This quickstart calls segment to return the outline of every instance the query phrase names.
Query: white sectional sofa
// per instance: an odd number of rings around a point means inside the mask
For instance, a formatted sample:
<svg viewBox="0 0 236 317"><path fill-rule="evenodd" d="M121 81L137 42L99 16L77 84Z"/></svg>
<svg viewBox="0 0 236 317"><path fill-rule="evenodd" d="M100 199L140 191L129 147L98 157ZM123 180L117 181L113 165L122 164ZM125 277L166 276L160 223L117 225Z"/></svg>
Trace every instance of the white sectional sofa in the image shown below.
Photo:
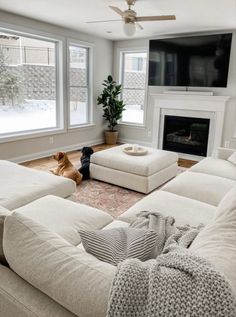
<svg viewBox="0 0 236 317"><path fill-rule="evenodd" d="M15 209L43 196L50 194L65 198L70 198L76 190L76 185L74 181L61 177L56 176L50 173L45 172L41 171L37 171L5 160L0 160L0 205L11 210Z"/></svg>
<svg viewBox="0 0 236 317"><path fill-rule="evenodd" d="M115 220L109 215L97 209L82 205L54 196L43 197L10 212L4 208L0 209L0 246L4 245L0 259L3 263L5 256L9 267L0 264L0 316L9 317L15 316L20 317L47 317L56 316L105 317L110 286L116 272L116 267L100 261L93 256L85 252L81 244L78 230L87 228L100 229L124 226L128 226L130 221L142 210L151 210L175 217L177 225L187 224L196 225L203 222L206 226L192 244L191 250L207 258L228 280L236 295L236 248L235 244L236 236L236 167L232 163L228 164L227 158L234 150L219 149L218 159L207 158L165 185L162 189L152 193L144 198ZM4 226L3 241L1 241L3 222Z"/></svg>

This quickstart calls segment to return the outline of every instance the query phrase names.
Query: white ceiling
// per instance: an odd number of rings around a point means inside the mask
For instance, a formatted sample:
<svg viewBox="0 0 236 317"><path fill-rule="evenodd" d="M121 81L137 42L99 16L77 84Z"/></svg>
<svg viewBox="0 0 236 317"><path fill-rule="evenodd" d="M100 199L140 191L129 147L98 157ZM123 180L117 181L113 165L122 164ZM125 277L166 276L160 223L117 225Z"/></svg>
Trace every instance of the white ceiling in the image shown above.
<svg viewBox="0 0 236 317"><path fill-rule="evenodd" d="M127 8L124 0L9 0L0 0L0 9L32 18L81 31L100 36L109 39L116 40L128 38L123 34L122 21L104 23L88 24L85 21L116 19L120 17L107 6L112 5L117 6L123 10ZM137 0L134 8L139 15L157 15L176 14L177 21L141 22L145 30L136 32L135 38L148 37L159 35L205 31L228 29L236 29L236 0Z"/></svg>

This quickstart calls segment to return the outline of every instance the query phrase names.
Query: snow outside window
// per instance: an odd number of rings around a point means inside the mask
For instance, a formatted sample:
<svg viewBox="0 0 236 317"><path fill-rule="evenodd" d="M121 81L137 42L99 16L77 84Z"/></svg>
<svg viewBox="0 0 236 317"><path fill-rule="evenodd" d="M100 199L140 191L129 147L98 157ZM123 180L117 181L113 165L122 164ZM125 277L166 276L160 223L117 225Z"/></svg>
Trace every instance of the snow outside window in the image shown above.
<svg viewBox="0 0 236 317"><path fill-rule="evenodd" d="M139 124L144 124L145 98L146 78L147 56L147 52L139 51L141 52L121 52L121 72L120 77L123 88L122 93L122 99L126 105L126 109L123 113L122 122L124 123Z"/></svg>
<svg viewBox="0 0 236 317"><path fill-rule="evenodd" d="M89 102L89 57L90 49L87 47L81 46L78 44L72 44L72 42L69 46L69 85L70 107L70 126L77 126L90 123Z"/></svg>
<svg viewBox="0 0 236 317"><path fill-rule="evenodd" d="M57 128L57 73L56 57L57 51L57 42L13 34L9 34L0 31L0 137L27 133Z"/></svg>

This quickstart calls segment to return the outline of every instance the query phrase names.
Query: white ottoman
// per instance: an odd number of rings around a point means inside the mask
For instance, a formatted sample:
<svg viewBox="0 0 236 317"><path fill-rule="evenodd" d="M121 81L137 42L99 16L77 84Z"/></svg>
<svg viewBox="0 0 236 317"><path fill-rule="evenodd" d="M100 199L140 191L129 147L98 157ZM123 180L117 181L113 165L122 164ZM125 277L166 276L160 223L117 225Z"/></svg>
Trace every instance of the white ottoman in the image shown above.
<svg viewBox="0 0 236 317"><path fill-rule="evenodd" d="M92 178L144 193L148 193L158 187L177 175L177 165L178 155L175 153L152 148L148 148L148 153L143 156L132 156L123 152L123 148L128 146L127 144L119 146L110 149L94 153L91 157L90 173Z"/></svg>

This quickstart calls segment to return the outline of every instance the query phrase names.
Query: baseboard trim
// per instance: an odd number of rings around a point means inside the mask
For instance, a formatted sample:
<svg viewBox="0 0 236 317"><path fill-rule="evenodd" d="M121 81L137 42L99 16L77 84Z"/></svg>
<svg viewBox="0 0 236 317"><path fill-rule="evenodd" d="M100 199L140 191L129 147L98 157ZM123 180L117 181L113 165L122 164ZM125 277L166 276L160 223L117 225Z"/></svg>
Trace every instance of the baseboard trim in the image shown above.
<svg viewBox="0 0 236 317"><path fill-rule="evenodd" d="M147 142L143 141L135 140L123 138L119 138L119 143L135 144L141 145L144 146L153 147L153 144L151 142Z"/></svg>
<svg viewBox="0 0 236 317"><path fill-rule="evenodd" d="M63 151L67 152L81 149L84 146L92 146L104 143L104 140L102 139L96 139L98 140L87 141L89 142L84 142L67 146L63 146L59 148L55 148L48 150L25 155L11 158L8 159L9 161L17 163L21 163L25 162L42 158L50 156L59 151Z"/></svg>

